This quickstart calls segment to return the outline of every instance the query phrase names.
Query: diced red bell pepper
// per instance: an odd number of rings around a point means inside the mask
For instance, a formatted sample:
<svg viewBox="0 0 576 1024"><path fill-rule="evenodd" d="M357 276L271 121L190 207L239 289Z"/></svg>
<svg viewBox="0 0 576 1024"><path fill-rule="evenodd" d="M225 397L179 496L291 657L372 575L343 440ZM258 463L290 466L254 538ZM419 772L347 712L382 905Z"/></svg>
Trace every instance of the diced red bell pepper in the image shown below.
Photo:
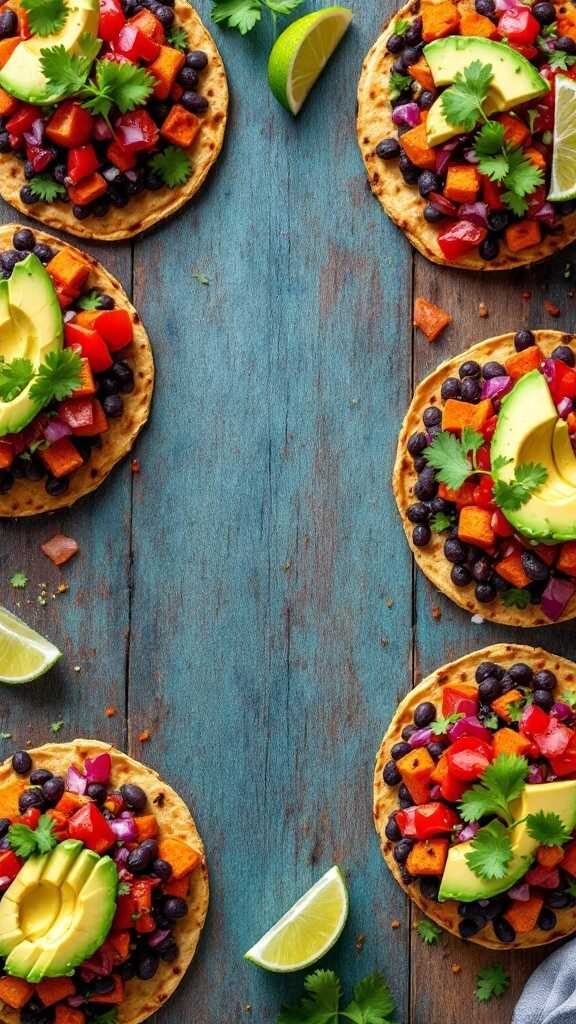
<svg viewBox="0 0 576 1024"><path fill-rule="evenodd" d="M121 146L116 142L111 142L107 149L107 159L122 172L133 169L136 165L137 161L137 157L135 152L128 150Z"/></svg>
<svg viewBox="0 0 576 1024"><path fill-rule="evenodd" d="M485 475L481 477L479 482L474 489L474 504L481 508L488 509L494 507L493 495L494 483L491 477Z"/></svg>
<svg viewBox="0 0 576 1024"><path fill-rule="evenodd" d="M481 739L471 736L458 739L447 749L447 759L450 772L456 780L466 782L473 781L480 777L493 759L494 753L491 744Z"/></svg>
<svg viewBox="0 0 576 1024"><path fill-rule="evenodd" d="M41 814L39 809L34 807L29 809L23 814L14 819L14 824L23 824L33 830L37 828Z"/></svg>
<svg viewBox="0 0 576 1024"><path fill-rule="evenodd" d="M12 850L7 850L3 851L0 851L0 877L9 878L13 880L17 875L22 867L23 861L15 855Z"/></svg>
<svg viewBox="0 0 576 1024"><path fill-rule="evenodd" d="M450 773L447 774L440 784L441 794L444 800L454 803L460 801L469 784L456 778Z"/></svg>
<svg viewBox="0 0 576 1024"><path fill-rule="evenodd" d="M159 129L147 111L143 109L138 109L122 115L117 120L115 126L118 144L125 149L134 152L153 149L157 144L159 136Z"/></svg>
<svg viewBox="0 0 576 1024"><path fill-rule="evenodd" d="M99 854L106 852L115 842L116 838L107 821L93 802L83 805L68 821L69 838L81 840L87 848Z"/></svg>
<svg viewBox="0 0 576 1024"><path fill-rule="evenodd" d="M493 531L497 537L505 538L513 536L514 532L514 529L503 514L500 509L495 509L492 516L491 525Z"/></svg>
<svg viewBox="0 0 576 1024"><path fill-rule="evenodd" d="M526 877L526 881L531 885L546 889L557 889L560 884L560 876L557 868L550 868L540 865L536 865L528 871Z"/></svg>
<svg viewBox="0 0 576 1024"><path fill-rule="evenodd" d="M132 929L134 925L134 915L137 913L136 902L131 893L123 895L119 895L117 899L116 913L113 921L112 928L115 931L122 931Z"/></svg>
<svg viewBox="0 0 576 1024"><path fill-rule="evenodd" d="M468 221L462 220L451 224L438 233L438 244L447 260L455 260L480 245L487 236L487 229Z"/></svg>
<svg viewBox="0 0 576 1024"><path fill-rule="evenodd" d="M501 198L502 188L498 183L493 181L485 175L481 175L481 186L482 198L492 210L502 210L506 208Z"/></svg>
<svg viewBox="0 0 576 1024"><path fill-rule="evenodd" d="M77 185L81 181L97 171L100 165L100 162L93 146L90 144L69 149L67 161L67 175L73 185Z"/></svg>
<svg viewBox="0 0 576 1024"><path fill-rule="evenodd" d="M26 144L26 156L28 161L31 165L35 173L39 174L55 160L55 153L53 149L40 145L39 146Z"/></svg>
<svg viewBox="0 0 576 1024"><path fill-rule="evenodd" d="M125 24L126 20L121 3L117 0L100 0L100 15L99 22L98 37L108 43L112 42L116 37Z"/></svg>
<svg viewBox="0 0 576 1024"><path fill-rule="evenodd" d="M420 839L430 838L437 835L449 834L459 822L458 814L441 802L432 802L398 811L395 819L403 836Z"/></svg>
<svg viewBox="0 0 576 1024"><path fill-rule="evenodd" d="M78 399L70 399L60 404L58 408L58 417L72 429L80 427L91 427L94 421L93 404L91 399L80 398Z"/></svg>
<svg viewBox="0 0 576 1024"><path fill-rule="evenodd" d="M135 64L139 61L152 62L160 52L160 44L139 30L137 26L126 23L120 30L113 42L113 50Z"/></svg>
<svg viewBox="0 0 576 1024"><path fill-rule="evenodd" d="M533 704L527 706L523 712L519 727L521 733L531 738L539 734L545 733L550 722L550 717L544 710Z"/></svg>
<svg viewBox="0 0 576 1024"><path fill-rule="evenodd" d="M88 359L91 368L94 373L101 373L110 368L113 362L108 347L100 334L96 330L82 327L72 322L64 325L66 347L78 346L82 356Z"/></svg>
<svg viewBox="0 0 576 1024"><path fill-rule="evenodd" d="M101 334L111 352L120 351L133 341L133 324L130 314L124 309L105 310L97 315L94 325L95 329Z"/></svg>
<svg viewBox="0 0 576 1024"><path fill-rule="evenodd" d="M559 777L563 777L570 776L576 773L576 734L573 734L569 744L563 754L557 757L550 758L550 763L554 773Z"/></svg>
<svg viewBox="0 0 576 1024"><path fill-rule="evenodd" d="M13 445L11 441L7 441L5 437L0 440L0 469L5 470L10 469L15 457L15 453Z"/></svg>
<svg viewBox="0 0 576 1024"><path fill-rule="evenodd" d="M86 145L91 140L94 122L91 114L79 103L73 100L66 100L58 106L46 126L46 137L57 145L64 148L69 149Z"/></svg>
<svg viewBox="0 0 576 1024"><path fill-rule="evenodd" d="M42 112L39 107L27 104L23 104L19 109L6 123L5 127L9 134L20 137L26 132L30 131L35 121L42 117Z"/></svg>
<svg viewBox="0 0 576 1024"><path fill-rule="evenodd" d="M478 688L473 684L461 683L445 684L442 690L442 713L444 717L448 717L459 712L466 715L473 715L477 713L479 704L478 693Z"/></svg>
<svg viewBox="0 0 576 1024"><path fill-rule="evenodd" d="M576 370L568 366L560 360L549 360L546 365L546 376L553 399L557 403L566 398L573 399L576 395Z"/></svg>
<svg viewBox="0 0 576 1024"><path fill-rule="evenodd" d="M518 6L507 9L500 17L497 24L497 30L501 37L505 37L511 45L530 46L536 39L540 32L540 24L528 7Z"/></svg>
<svg viewBox="0 0 576 1024"><path fill-rule="evenodd" d="M128 24L135 27L146 36L152 39L157 43L162 44L165 42L165 31L163 26L159 19L155 16L150 9L142 8L138 13L129 19Z"/></svg>
<svg viewBox="0 0 576 1024"><path fill-rule="evenodd" d="M95 436L104 433L108 430L108 421L101 403L96 399L91 399L92 413L92 423L81 426L75 427L73 431L75 436Z"/></svg>
<svg viewBox="0 0 576 1024"><path fill-rule="evenodd" d="M545 732L534 734L534 741L537 745L541 755L550 759L562 756L565 752L574 736L573 730L561 723L556 718L551 717Z"/></svg>

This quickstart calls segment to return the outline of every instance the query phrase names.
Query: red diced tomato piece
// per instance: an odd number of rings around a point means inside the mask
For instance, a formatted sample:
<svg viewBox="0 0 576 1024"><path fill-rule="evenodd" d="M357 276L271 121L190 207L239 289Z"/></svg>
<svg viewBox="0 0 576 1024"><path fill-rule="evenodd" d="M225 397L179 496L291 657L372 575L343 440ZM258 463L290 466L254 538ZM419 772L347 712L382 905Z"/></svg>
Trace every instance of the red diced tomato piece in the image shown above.
<svg viewBox="0 0 576 1024"><path fill-rule="evenodd" d="M136 165L137 157L135 153L126 149L117 142L112 142L107 149L107 159L122 172L133 169Z"/></svg>
<svg viewBox="0 0 576 1024"><path fill-rule="evenodd" d="M60 404L58 408L58 417L73 430L77 428L92 426L94 420L92 399L76 398L78 399L70 399Z"/></svg>
<svg viewBox="0 0 576 1024"><path fill-rule="evenodd" d="M98 37L106 42L112 42L116 37L125 24L126 20L120 0L100 0L100 13Z"/></svg>
<svg viewBox="0 0 576 1024"><path fill-rule="evenodd" d="M124 309L105 310L97 315L94 325L95 329L99 332L112 352L120 351L133 341L133 325L131 315Z"/></svg>
<svg viewBox="0 0 576 1024"><path fill-rule="evenodd" d="M10 850L6 850L4 851L0 851L0 877L14 879L19 872L23 862Z"/></svg>
<svg viewBox="0 0 576 1024"><path fill-rule="evenodd" d="M39 107L27 104L23 104L19 109L6 123L6 130L12 135L17 136L21 136L26 132L30 131L35 121L42 117L42 113Z"/></svg>
<svg viewBox="0 0 576 1024"><path fill-rule="evenodd" d="M487 235L487 229L467 221L463 220L452 224L438 233L438 243L446 259L455 260L480 245Z"/></svg>
<svg viewBox="0 0 576 1024"><path fill-rule="evenodd" d="M500 509L495 509L492 516L491 523L492 529L496 536L505 538L513 536L514 532L514 529L503 514Z"/></svg>
<svg viewBox="0 0 576 1024"><path fill-rule="evenodd" d="M450 833L455 825L459 824L459 818L455 812L440 802L432 802L401 810L396 815L396 821L403 836L420 839L425 839L438 835Z"/></svg>
<svg viewBox="0 0 576 1024"><path fill-rule="evenodd" d="M137 63L138 61L149 62L153 61L160 52L160 44L139 30L137 26L127 23L121 29L113 42L114 51L120 54L132 62Z"/></svg>
<svg viewBox="0 0 576 1024"><path fill-rule="evenodd" d="M96 436L105 432L108 430L108 420L101 404L97 399L92 399L92 421L90 425L80 426L74 429L74 436Z"/></svg>
<svg viewBox="0 0 576 1024"><path fill-rule="evenodd" d="M122 115L117 120L115 126L118 144L128 151L134 152L153 149L157 144L159 136L159 129L147 111L143 109L139 109Z"/></svg>
<svg viewBox="0 0 576 1024"><path fill-rule="evenodd" d="M500 17L497 26L500 36L505 37L511 45L530 46L540 33L540 24L527 7L518 6L507 9Z"/></svg>
<svg viewBox="0 0 576 1024"><path fill-rule="evenodd" d="M69 819L68 830L70 838L81 840L87 848L99 854L103 853L111 847L116 840L115 836L108 823L94 803L87 803L82 807Z"/></svg>
<svg viewBox="0 0 576 1024"><path fill-rule="evenodd" d="M96 171L100 165L99 159L93 146L91 144L70 149L68 153L67 168L67 175L73 185L77 185L82 180L88 177Z"/></svg>
<svg viewBox="0 0 576 1024"><path fill-rule="evenodd" d="M82 327L74 323L67 323L65 327L65 338L67 347L78 346L82 356L88 360L91 370L95 373L105 372L113 363L107 344L102 337L96 330Z"/></svg>

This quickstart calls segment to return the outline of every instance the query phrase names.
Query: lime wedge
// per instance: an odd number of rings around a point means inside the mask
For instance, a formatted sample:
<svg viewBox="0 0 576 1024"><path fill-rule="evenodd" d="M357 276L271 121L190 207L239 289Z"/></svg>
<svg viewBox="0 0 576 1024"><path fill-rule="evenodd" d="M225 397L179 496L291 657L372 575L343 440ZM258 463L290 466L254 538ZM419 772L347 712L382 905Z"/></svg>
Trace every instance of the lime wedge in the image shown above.
<svg viewBox="0 0 576 1024"><path fill-rule="evenodd" d="M554 201L561 201L576 198L576 81L563 76L557 76L555 86L555 117L553 147L553 155L550 190L548 198Z"/></svg>
<svg viewBox="0 0 576 1024"><path fill-rule="evenodd" d="M314 885L293 906L245 955L245 959L266 970L274 972L291 972L306 968L313 964L332 948L342 933L348 914L348 892L340 867L334 866Z"/></svg>
<svg viewBox="0 0 576 1024"><path fill-rule="evenodd" d="M307 15L291 23L277 39L270 54L268 65L268 79L271 90L278 101L295 116L300 110L310 91L347 30L352 19L352 11L344 7L334 6Z"/></svg>
<svg viewBox="0 0 576 1024"><path fill-rule="evenodd" d="M52 644L4 608L0 607L0 682L11 684L27 683L39 677L48 671L61 656L61 652Z"/></svg>

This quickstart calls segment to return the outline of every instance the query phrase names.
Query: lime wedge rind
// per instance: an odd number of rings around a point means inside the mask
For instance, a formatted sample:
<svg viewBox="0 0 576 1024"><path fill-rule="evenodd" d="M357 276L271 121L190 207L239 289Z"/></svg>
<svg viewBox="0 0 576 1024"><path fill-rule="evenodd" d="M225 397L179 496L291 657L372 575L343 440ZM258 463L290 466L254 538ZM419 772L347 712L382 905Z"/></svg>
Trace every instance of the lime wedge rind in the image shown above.
<svg viewBox="0 0 576 1024"><path fill-rule="evenodd" d="M560 74L556 79L556 99L552 165L550 191L548 196L549 200L558 202L576 198L576 81Z"/></svg>
<svg viewBox="0 0 576 1024"><path fill-rule="evenodd" d="M291 23L277 39L271 51L268 63L268 79L271 90L278 101L288 110L295 115L299 112L311 90L346 32L352 19L352 11L345 7L333 6L304 16Z"/></svg>
<svg viewBox="0 0 576 1024"><path fill-rule="evenodd" d="M0 683L16 685L30 682L45 674L62 656L60 650L21 620L6 609L0 606Z"/></svg>
<svg viewBox="0 0 576 1024"><path fill-rule="evenodd" d="M293 907L244 955L246 960L270 972L277 973L289 973L308 968L326 954L334 945L342 933L348 916L349 902L347 886L341 869L335 865L296 902Z"/></svg>

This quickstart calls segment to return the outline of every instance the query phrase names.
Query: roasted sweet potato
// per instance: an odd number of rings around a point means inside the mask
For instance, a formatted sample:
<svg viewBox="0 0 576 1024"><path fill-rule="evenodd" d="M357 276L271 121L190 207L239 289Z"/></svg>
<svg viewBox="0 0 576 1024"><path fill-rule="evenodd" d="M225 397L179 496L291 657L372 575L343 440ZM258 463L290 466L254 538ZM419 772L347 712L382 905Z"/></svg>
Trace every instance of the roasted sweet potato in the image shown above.
<svg viewBox="0 0 576 1024"><path fill-rule="evenodd" d="M528 752L531 746L530 740L512 729L502 728L495 733L493 744L495 757L504 754L508 754L522 756Z"/></svg>
<svg viewBox="0 0 576 1024"><path fill-rule="evenodd" d="M171 865L173 873L173 878L177 880L199 867L202 861L202 853L181 840L171 837L161 838L159 845L159 857L165 860Z"/></svg>
<svg viewBox="0 0 576 1024"><path fill-rule="evenodd" d="M427 803L430 798L430 778L435 765L433 759L425 747L415 749L396 762L399 771L403 782L408 790L415 804Z"/></svg>
<svg viewBox="0 0 576 1024"><path fill-rule="evenodd" d="M0 979L0 1003L4 1003L12 1009L21 1009L28 1002L32 995L34 990L32 985L26 981L17 977L5 976Z"/></svg>
<svg viewBox="0 0 576 1024"><path fill-rule="evenodd" d="M449 771L449 766L446 752L444 752L435 765L430 777L432 783L441 784L447 776Z"/></svg>
<svg viewBox="0 0 576 1024"><path fill-rule="evenodd" d="M449 843L448 839L437 838L416 842L409 854L406 865L409 872L415 876L433 876L440 877L443 873L448 854Z"/></svg>
<svg viewBox="0 0 576 1024"><path fill-rule="evenodd" d="M423 41L428 42L453 34L459 30L460 14L456 5L449 0L441 0L441 2L423 2L421 9L423 24Z"/></svg>
<svg viewBox="0 0 576 1024"><path fill-rule="evenodd" d="M134 818L135 824L138 834L138 841L141 842L146 839L155 838L158 834L158 823L155 815L145 815Z"/></svg>
<svg viewBox="0 0 576 1024"><path fill-rule="evenodd" d="M538 368L543 358L540 349L535 345L515 354L506 360L505 365L508 374L515 382L527 373L534 369Z"/></svg>
<svg viewBox="0 0 576 1024"><path fill-rule="evenodd" d="M422 56L416 63L408 67L408 74L420 84L425 91L433 91L435 87L433 77L426 59Z"/></svg>
<svg viewBox="0 0 576 1024"><path fill-rule="evenodd" d="M485 550L491 549L495 542L495 535L491 524L492 514L491 510L473 506L466 506L461 509L458 525L458 536L463 542L473 544Z"/></svg>
<svg viewBox="0 0 576 1024"><path fill-rule="evenodd" d="M436 164L436 156L435 152L428 144L426 133L426 127L424 121L422 123L404 133L399 140L404 151L414 165L423 169L435 170Z"/></svg>
<svg viewBox="0 0 576 1024"><path fill-rule="evenodd" d="M64 246L49 262L46 269L55 282L71 294L78 293L87 281L91 269L91 265L87 258Z"/></svg>
<svg viewBox="0 0 576 1024"><path fill-rule="evenodd" d="M55 1024L85 1024L86 1016L82 1010L71 1007L65 1004L58 1004L55 1009Z"/></svg>
<svg viewBox="0 0 576 1024"><path fill-rule="evenodd" d="M564 849L560 846L554 846L550 847L540 846L536 853L536 860L540 866L551 869L556 867L561 864L564 858Z"/></svg>
<svg viewBox="0 0 576 1024"><path fill-rule="evenodd" d="M14 114L19 104L13 97L4 90L0 88L0 117L4 118L9 117Z"/></svg>
<svg viewBox="0 0 576 1024"><path fill-rule="evenodd" d="M574 840L564 848L564 855L561 864L562 869L571 875L576 877L576 840Z"/></svg>
<svg viewBox="0 0 576 1024"><path fill-rule="evenodd" d="M166 140L175 145L183 148L187 148L192 145L201 127L200 119L180 105L176 103L171 109L160 129L160 133Z"/></svg>
<svg viewBox="0 0 576 1024"><path fill-rule="evenodd" d="M2 68L7 62L18 45L21 41L20 35L0 40L0 68Z"/></svg>
<svg viewBox="0 0 576 1024"><path fill-rule="evenodd" d="M86 206L100 198L107 191L108 185L106 181L101 174L95 172L85 178L77 185L68 187L68 191L71 202L80 206Z"/></svg>
<svg viewBox="0 0 576 1024"><path fill-rule="evenodd" d="M538 222L525 219L513 224L506 228L505 233L506 244L511 252L517 252L533 246L537 246L541 240L541 228Z"/></svg>
<svg viewBox="0 0 576 1024"><path fill-rule="evenodd" d="M97 390L93 375L88 361L86 358L82 358L81 375L81 384L73 393L73 397L76 398L91 397L95 395Z"/></svg>
<svg viewBox="0 0 576 1024"><path fill-rule="evenodd" d="M36 992L44 1006L50 1006L62 1001L75 994L76 990L76 986L71 978L63 977L45 978L36 987Z"/></svg>
<svg viewBox="0 0 576 1024"><path fill-rule="evenodd" d="M177 896L181 898L185 898L188 896L190 885L190 875L186 875L178 879L171 879L163 884L163 892L168 895Z"/></svg>
<svg viewBox="0 0 576 1024"><path fill-rule="evenodd" d="M57 478L68 476L83 465L83 459L74 445L66 436L47 448L39 451L40 458L50 473Z"/></svg>
<svg viewBox="0 0 576 1024"><path fill-rule="evenodd" d="M558 569L570 576L576 576L576 541L570 541L562 544L561 546L557 564Z"/></svg>
<svg viewBox="0 0 576 1024"><path fill-rule="evenodd" d="M530 137L530 131L527 125L516 115L509 113L501 113L496 119L504 126L504 134L505 140L509 145L517 147L524 145Z"/></svg>
<svg viewBox="0 0 576 1024"><path fill-rule="evenodd" d="M164 100L168 98L178 75L185 62L185 54L175 48L163 45L158 56L146 69L158 80L152 93L156 99Z"/></svg>
<svg viewBox="0 0 576 1024"><path fill-rule="evenodd" d="M441 482L438 489L438 496L446 500L454 503L459 507L473 504L474 496L474 484L467 480L457 491L450 488L445 484Z"/></svg>
<svg viewBox="0 0 576 1024"><path fill-rule="evenodd" d="M460 35L495 39L498 38L498 32L496 26L493 21L489 18L479 14L472 10L464 9L460 9Z"/></svg>
<svg viewBox="0 0 576 1024"><path fill-rule="evenodd" d="M425 335L430 342L435 341L444 329L452 320L451 316L440 307L429 301L423 298L419 297L415 299L414 308L414 323Z"/></svg>
<svg viewBox="0 0 576 1024"><path fill-rule="evenodd" d="M525 149L525 156L538 168L545 171L547 167L547 161L545 155L535 146L530 146Z"/></svg>
<svg viewBox="0 0 576 1024"><path fill-rule="evenodd" d="M480 178L477 168L469 164L451 164L448 169L444 191L444 195L450 200L456 203L471 203L475 201L480 187Z"/></svg>
<svg viewBox="0 0 576 1024"><path fill-rule="evenodd" d="M528 901L517 901L505 912L504 916L518 934L524 934L533 930L536 926L539 915L544 903L543 899L537 896L531 896Z"/></svg>
<svg viewBox="0 0 576 1024"><path fill-rule="evenodd" d="M495 564L494 568L497 573L514 587L521 589L528 586L531 582L530 578L526 573L523 567L521 555L517 550L508 556Z"/></svg>
<svg viewBox="0 0 576 1024"><path fill-rule="evenodd" d="M491 703L491 707L498 716L505 721L509 721L509 706L523 699L523 695L521 691L514 689L504 694L492 702Z"/></svg>
<svg viewBox="0 0 576 1024"><path fill-rule="evenodd" d="M475 430L481 431L486 422L493 414L493 404L488 398L475 404L461 401L454 399L448 399L444 405L442 417L442 430L449 431L459 434L466 427L470 427Z"/></svg>

